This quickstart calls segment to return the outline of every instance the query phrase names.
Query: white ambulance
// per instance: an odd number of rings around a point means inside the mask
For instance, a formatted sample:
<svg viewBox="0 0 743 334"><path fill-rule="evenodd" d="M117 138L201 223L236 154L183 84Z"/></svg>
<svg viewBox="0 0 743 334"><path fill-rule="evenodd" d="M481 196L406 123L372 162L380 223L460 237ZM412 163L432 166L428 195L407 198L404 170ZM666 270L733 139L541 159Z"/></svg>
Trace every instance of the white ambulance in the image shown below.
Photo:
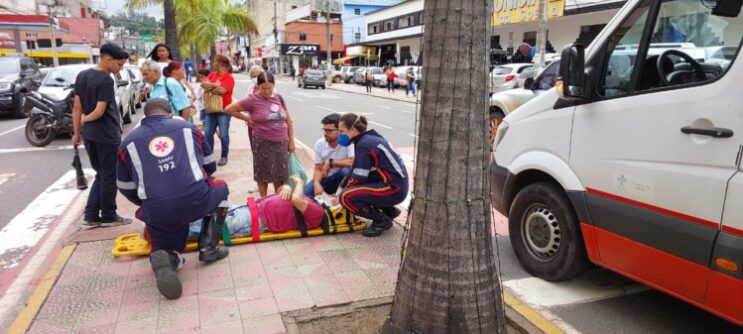
<svg viewBox="0 0 743 334"><path fill-rule="evenodd" d="M509 217L510 239L523 268L535 275L548 280L565 280L575 277L592 262L693 304L737 324L743 325L743 106L743 59L738 59L743 33L743 17L740 13L742 0L629 0L587 49L575 44L563 50L559 80L555 88L531 100L506 117L498 129L491 171L494 208Z"/></svg>

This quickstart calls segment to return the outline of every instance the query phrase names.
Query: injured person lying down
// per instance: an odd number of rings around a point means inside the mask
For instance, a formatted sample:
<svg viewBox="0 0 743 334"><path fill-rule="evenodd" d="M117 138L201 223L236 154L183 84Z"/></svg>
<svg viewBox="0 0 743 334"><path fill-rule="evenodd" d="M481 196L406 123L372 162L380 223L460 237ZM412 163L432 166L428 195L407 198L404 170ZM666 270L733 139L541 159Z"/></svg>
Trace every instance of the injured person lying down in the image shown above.
<svg viewBox="0 0 743 334"><path fill-rule="evenodd" d="M265 232L280 233L298 229L298 222L297 215L300 213L308 230L316 228L322 224L325 209L317 202L304 194L304 183L300 177L292 176L295 185L293 189L288 185L282 186L278 194L265 197L254 202L257 208L259 230L261 234ZM247 205L230 208L225 219L225 224L230 233L230 238L235 238L251 236L253 227L251 214L255 209L251 210ZM198 241L202 221L198 220L190 223L189 241Z"/></svg>

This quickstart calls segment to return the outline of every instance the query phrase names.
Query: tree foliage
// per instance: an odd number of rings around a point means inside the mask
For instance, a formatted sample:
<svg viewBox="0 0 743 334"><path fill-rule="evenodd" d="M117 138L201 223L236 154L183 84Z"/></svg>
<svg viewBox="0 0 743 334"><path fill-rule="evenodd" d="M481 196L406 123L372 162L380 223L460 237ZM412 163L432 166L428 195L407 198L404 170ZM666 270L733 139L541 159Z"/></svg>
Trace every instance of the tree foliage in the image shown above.
<svg viewBox="0 0 743 334"><path fill-rule="evenodd" d="M110 26L123 27L131 34L137 33L140 35L156 35L158 31L164 29L164 24L163 20L158 20L154 17L151 16L146 13L140 13L130 10L127 12L121 11L116 14L109 17L110 22Z"/></svg>

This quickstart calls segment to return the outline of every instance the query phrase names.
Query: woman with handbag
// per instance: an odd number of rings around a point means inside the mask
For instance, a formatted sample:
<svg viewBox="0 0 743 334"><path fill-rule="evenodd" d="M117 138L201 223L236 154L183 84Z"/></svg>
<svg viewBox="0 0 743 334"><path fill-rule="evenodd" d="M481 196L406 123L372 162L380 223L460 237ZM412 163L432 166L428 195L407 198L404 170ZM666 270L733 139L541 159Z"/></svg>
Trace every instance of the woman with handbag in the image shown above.
<svg viewBox="0 0 743 334"><path fill-rule="evenodd" d="M268 189L268 183L273 183L276 194L289 176L288 155L295 152L294 131L291 118L287 110L284 99L275 92L275 79L271 73L263 72L258 76L257 81L259 89L257 94L250 95L226 107L225 112L245 122L253 122L252 139L254 179L258 184L260 196L266 197ZM250 116L241 113L246 111Z"/></svg>
<svg viewBox="0 0 743 334"><path fill-rule="evenodd" d="M214 146L214 135L218 127L221 146L221 157L218 163L219 167L228 164L229 142L229 125L231 118L230 114L224 112L225 108L232 103L233 90L235 85L235 81L231 74L231 67L229 59L225 56L219 55L215 57L214 71L208 76L206 81L201 84L204 89L204 103L206 114L205 126L207 143L213 148Z"/></svg>
<svg viewBox="0 0 743 334"><path fill-rule="evenodd" d="M184 66L180 62L172 61L162 70L163 74L166 78L172 78L178 81L181 85L189 100L192 105L194 105L195 101L196 94L194 93L193 89L186 79L186 74ZM192 114L183 114L181 115L187 122L192 122Z"/></svg>

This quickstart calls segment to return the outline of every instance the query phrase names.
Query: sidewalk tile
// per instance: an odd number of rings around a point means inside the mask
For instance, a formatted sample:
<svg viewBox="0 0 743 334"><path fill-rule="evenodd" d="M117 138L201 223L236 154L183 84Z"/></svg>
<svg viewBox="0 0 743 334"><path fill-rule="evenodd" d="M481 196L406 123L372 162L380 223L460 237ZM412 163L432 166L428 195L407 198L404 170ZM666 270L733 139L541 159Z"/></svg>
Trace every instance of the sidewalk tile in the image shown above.
<svg viewBox="0 0 743 334"><path fill-rule="evenodd" d="M198 315L202 326L209 325L213 325L222 323L227 322L238 321L241 319L239 307L237 301L232 305L224 305L216 306L212 307L200 308Z"/></svg>
<svg viewBox="0 0 743 334"><path fill-rule="evenodd" d="M351 301L351 300L333 274L329 275L314 275L303 278L305 285L309 291L315 303L318 307L347 303Z"/></svg>
<svg viewBox="0 0 743 334"><path fill-rule="evenodd" d="M313 263L301 265L296 266L299 272L301 277L303 278L315 276L319 276L332 275L332 273L327 265L325 265L322 261L318 263Z"/></svg>
<svg viewBox="0 0 743 334"><path fill-rule="evenodd" d="M238 320L237 321L225 322L217 324L211 325L201 325L201 334L236 334L245 333L243 329L242 321Z"/></svg>
<svg viewBox="0 0 743 334"><path fill-rule="evenodd" d="M266 268L266 274L269 281L270 282L280 281L292 279L300 279L301 275L299 271L293 263L289 266L274 268Z"/></svg>
<svg viewBox="0 0 743 334"><path fill-rule="evenodd" d="M258 251L259 256L264 268L279 268L289 266L293 266L294 264L290 256L290 254L283 245L282 247L266 248L259 248Z"/></svg>
<svg viewBox="0 0 743 334"><path fill-rule="evenodd" d="M72 333L77 334L113 334L115 331L116 323L112 323L108 324L88 327L79 327L75 329Z"/></svg>
<svg viewBox="0 0 743 334"><path fill-rule="evenodd" d="M283 322L279 313L275 313L273 314L249 318L243 321L244 326L243 328L245 333L260 334L277 334L286 332Z"/></svg>
<svg viewBox="0 0 743 334"><path fill-rule="evenodd" d="M312 307L315 303L301 278L286 280L278 281L271 281L271 287L274 293L275 299L280 311L284 312L302 309Z"/></svg>
<svg viewBox="0 0 743 334"><path fill-rule="evenodd" d="M198 297L198 301L199 309L203 309L208 308L226 305L227 306L237 307L236 291L233 289L223 289L225 290L220 290L202 293L200 293Z"/></svg>
<svg viewBox="0 0 743 334"><path fill-rule="evenodd" d="M137 320L141 320L149 318L153 318L157 319L158 315L159 304L159 300L154 301L150 301L142 303L126 305L121 306L119 310L118 318L118 322L128 322Z"/></svg>
<svg viewBox="0 0 743 334"><path fill-rule="evenodd" d="M35 319L32 325L26 333L27 334L60 334L69 332L69 328L65 326L58 324L51 320L45 319Z"/></svg>
<svg viewBox="0 0 743 334"><path fill-rule="evenodd" d="M256 284L238 287L235 291L237 301L239 302L265 298L273 298L274 294L268 281L267 280Z"/></svg>
<svg viewBox="0 0 743 334"><path fill-rule="evenodd" d="M184 313L189 313L194 314L198 312L199 307L198 296L183 296L178 299L174 300L170 300L164 299L160 301L159 305L158 314L158 318L171 317L169 316Z"/></svg>
<svg viewBox="0 0 743 334"><path fill-rule="evenodd" d="M380 297L382 296L381 292L376 288L377 283L372 281L362 270L353 272L333 273L336 279L344 291L346 292L350 299L355 301Z"/></svg>
<svg viewBox="0 0 743 334"><path fill-rule="evenodd" d="M320 252L316 251L313 246L309 246L312 248L306 249L308 248L303 248L294 253L290 253L291 258L295 265L299 266L311 264L322 264L324 263Z"/></svg>
<svg viewBox="0 0 743 334"><path fill-rule="evenodd" d="M201 293L226 289L234 289L234 285L231 273L226 274L222 273L211 274L202 276L203 271L210 269L202 269L198 278L198 292Z"/></svg>
<svg viewBox="0 0 743 334"><path fill-rule="evenodd" d="M154 301L155 300L164 300L155 286L148 287L129 290L125 291L123 300L122 301L122 305L128 305L137 304Z"/></svg>
<svg viewBox="0 0 743 334"><path fill-rule="evenodd" d="M117 322L120 305L121 296L120 294L116 302L102 300L101 298L96 296L96 298L92 300L88 300L86 304L78 316L76 323L77 327L93 327L110 324L114 324Z"/></svg>
<svg viewBox="0 0 743 334"><path fill-rule="evenodd" d="M185 332L190 329L194 329L199 327L199 320L198 311L190 310L191 311L179 312L160 312L160 315L157 319L157 329L158 333L179 332Z"/></svg>
<svg viewBox="0 0 743 334"><path fill-rule="evenodd" d="M320 236L311 238L313 245L317 251L321 252L325 251L340 250L344 249L342 245L336 240L335 236Z"/></svg>
<svg viewBox="0 0 743 334"><path fill-rule="evenodd" d="M232 277L235 288L240 287L249 286L268 282L268 278L266 273L263 268L260 264L251 264L251 266L238 267L236 270L233 266L232 273Z"/></svg>
<svg viewBox="0 0 743 334"><path fill-rule="evenodd" d="M280 312L275 299L271 297L265 298L239 302L239 308L240 316L242 320L249 319L255 317L277 313Z"/></svg>
<svg viewBox="0 0 743 334"><path fill-rule="evenodd" d="M156 333L157 329L157 325L158 321L157 318L145 318L131 321L117 322L114 334L152 334Z"/></svg>
<svg viewBox="0 0 743 334"><path fill-rule="evenodd" d="M71 291L57 286L48 297L37 316L39 318L47 318L55 315L64 314L76 314L79 310L71 308L77 306L82 307L81 303L84 301L85 296L74 291Z"/></svg>

